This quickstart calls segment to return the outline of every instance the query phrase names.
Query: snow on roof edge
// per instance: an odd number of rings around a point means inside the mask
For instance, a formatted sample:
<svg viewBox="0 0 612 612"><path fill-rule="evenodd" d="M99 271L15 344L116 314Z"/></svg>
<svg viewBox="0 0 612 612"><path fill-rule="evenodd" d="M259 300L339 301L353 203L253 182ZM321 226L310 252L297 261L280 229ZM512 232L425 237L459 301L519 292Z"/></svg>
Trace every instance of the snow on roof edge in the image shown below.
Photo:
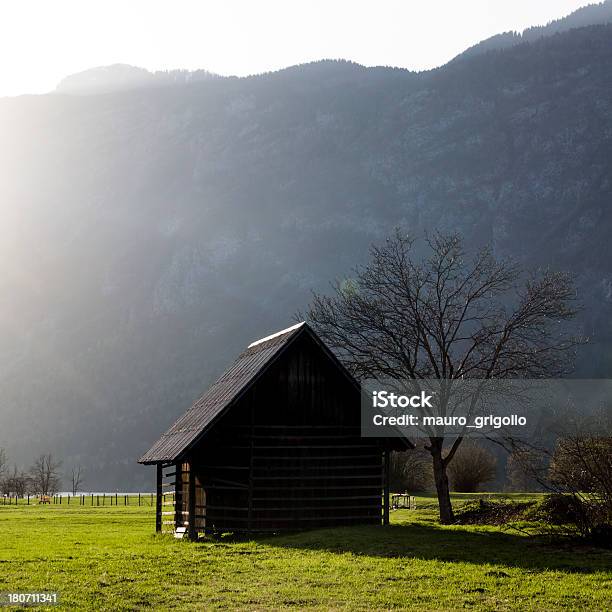
<svg viewBox="0 0 612 612"><path fill-rule="evenodd" d="M294 325L282 330L252 342L247 348L251 348L272 339L290 332L295 330L299 328L305 324L305 320Z"/></svg>

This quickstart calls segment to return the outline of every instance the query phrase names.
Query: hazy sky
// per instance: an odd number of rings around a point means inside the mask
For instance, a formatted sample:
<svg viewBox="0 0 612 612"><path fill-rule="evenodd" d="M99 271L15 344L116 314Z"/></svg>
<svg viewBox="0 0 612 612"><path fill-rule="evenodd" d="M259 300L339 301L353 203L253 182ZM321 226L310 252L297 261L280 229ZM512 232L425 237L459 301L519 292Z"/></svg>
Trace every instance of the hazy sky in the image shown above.
<svg viewBox="0 0 612 612"><path fill-rule="evenodd" d="M444 63L469 46L496 33L543 24L593 2L577 0L384 0L369 1L351 0L214 0L2 0L0 18L0 95L47 92L52 89L62 77L91 67L114 63L127 63L151 69L204 68L222 74L251 74L321 58L346 58L368 65L392 65L415 69L430 68Z"/></svg>

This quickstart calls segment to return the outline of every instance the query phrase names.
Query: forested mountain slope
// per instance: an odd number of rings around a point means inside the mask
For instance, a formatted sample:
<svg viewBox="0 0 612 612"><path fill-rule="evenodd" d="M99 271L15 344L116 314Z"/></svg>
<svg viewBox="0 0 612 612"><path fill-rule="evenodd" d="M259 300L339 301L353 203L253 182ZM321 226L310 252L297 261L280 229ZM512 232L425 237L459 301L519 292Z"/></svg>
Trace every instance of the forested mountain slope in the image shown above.
<svg viewBox="0 0 612 612"><path fill-rule="evenodd" d="M147 488L152 474L134 464L137 457L251 340L290 324L295 311L306 306L312 289L325 289L332 278L349 274L353 265L366 259L368 246L399 224L418 233L436 228L459 229L475 244L491 242L498 255L513 254L530 268L544 265L576 271L585 310L580 321L595 341L578 365L580 375L611 375L612 272L610 246L612 231L612 25L577 29L505 50L456 59L438 70L417 74L398 69L368 68L345 62L320 62L249 78L220 78L88 95L53 94L0 99L0 200L4 217L0 230L0 441L14 461L27 465L36 453L51 450L64 458L65 465L85 464L88 488Z"/></svg>

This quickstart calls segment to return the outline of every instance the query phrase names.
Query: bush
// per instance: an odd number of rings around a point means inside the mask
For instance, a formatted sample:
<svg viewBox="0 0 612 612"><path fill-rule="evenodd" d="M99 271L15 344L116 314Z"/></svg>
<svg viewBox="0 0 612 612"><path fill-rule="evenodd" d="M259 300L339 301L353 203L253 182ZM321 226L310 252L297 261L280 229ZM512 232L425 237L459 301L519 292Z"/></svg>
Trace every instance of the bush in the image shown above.
<svg viewBox="0 0 612 612"><path fill-rule="evenodd" d="M476 492L485 484L495 479L497 460L491 452L482 446L471 440L464 440L458 449L448 467L448 474L452 490L459 492Z"/></svg>
<svg viewBox="0 0 612 612"><path fill-rule="evenodd" d="M551 494L545 496L536 509L536 518L552 525L578 525L584 523L585 517L586 509L579 498L566 494Z"/></svg>
<svg viewBox="0 0 612 612"><path fill-rule="evenodd" d="M517 492L540 492L544 490L544 486L538 480L538 473L546 470L549 464L543 462L543 458L529 449L519 449L515 448L509 455L506 464L507 490Z"/></svg>
<svg viewBox="0 0 612 612"><path fill-rule="evenodd" d="M612 548L612 525L605 523L603 524L599 524L592 528L590 536L592 541L599 546L607 548Z"/></svg>
<svg viewBox="0 0 612 612"><path fill-rule="evenodd" d="M588 435L574 435L564 437L558 441L549 470L549 477L552 484L560 492L567 493L566 497L573 498L576 512L579 516L574 524L584 536L590 537L594 529L600 525L608 525L612 523L612 437L607 437Z"/></svg>
<svg viewBox="0 0 612 612"><path fill-rule="evenodd" d="M557 443L549 469L550 481L557 485L571 490L591 492L604 491L612 495L612 488L612 437L596 437L590 436L570 436L560 439Z"/></svg>
<svg viewBox="0 0 612 612"><path fill-rule="evenodd" d="M456 515L457 521L462 524L499 525L503 525L509 522L516 521L524 519L526 515L534 506L536 502L514 502L490 501L481 499L476 502L471 502L465 505Z"/></svg>

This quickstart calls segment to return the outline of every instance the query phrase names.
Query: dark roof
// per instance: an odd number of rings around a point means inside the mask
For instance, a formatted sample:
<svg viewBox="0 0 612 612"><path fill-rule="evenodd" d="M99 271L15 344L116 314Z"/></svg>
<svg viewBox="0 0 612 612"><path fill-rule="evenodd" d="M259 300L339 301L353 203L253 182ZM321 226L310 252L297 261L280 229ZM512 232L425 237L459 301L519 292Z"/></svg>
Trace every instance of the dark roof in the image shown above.
<svg viewBox="0 0 612 612"><path fill-rule="evenodd" d="M243 394L276 359L295 338L304 333L310 334L325 350L353 382L357 384L306 323L300 323L291 327L251 343L247 348L208 390L203 396L199 398L185 414L179 418L161 438L154 444L152 448L139 459L139 463L173 462L198 440L217 417Z"/></svg>

